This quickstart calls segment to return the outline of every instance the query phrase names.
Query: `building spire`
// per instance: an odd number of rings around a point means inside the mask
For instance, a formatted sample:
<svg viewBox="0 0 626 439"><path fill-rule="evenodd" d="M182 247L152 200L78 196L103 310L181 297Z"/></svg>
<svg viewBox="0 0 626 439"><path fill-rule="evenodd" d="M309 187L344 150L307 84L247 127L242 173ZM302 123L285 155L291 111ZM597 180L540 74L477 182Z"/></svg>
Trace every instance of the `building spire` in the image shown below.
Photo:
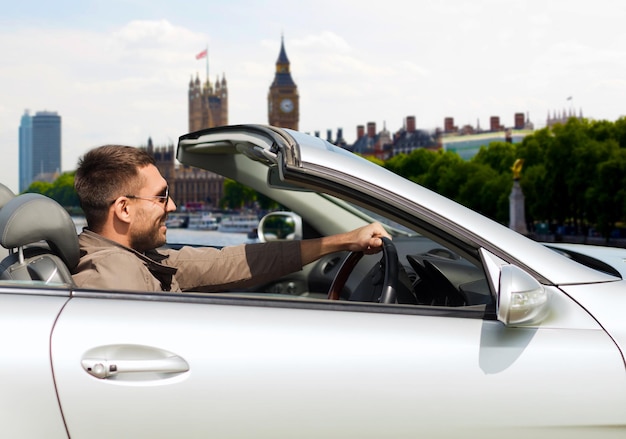
<svg viewBox="0 0 626 439"><path fill-rule="evenodd" d="M279 54L279 56L276 63L278 68L279 63L281 65L285 65L287 69L286 72L290 71L289 70L289 66L290 62L286 54L286 51L284 45L284 36L285 35L281 34L281 46Z"/></svg>

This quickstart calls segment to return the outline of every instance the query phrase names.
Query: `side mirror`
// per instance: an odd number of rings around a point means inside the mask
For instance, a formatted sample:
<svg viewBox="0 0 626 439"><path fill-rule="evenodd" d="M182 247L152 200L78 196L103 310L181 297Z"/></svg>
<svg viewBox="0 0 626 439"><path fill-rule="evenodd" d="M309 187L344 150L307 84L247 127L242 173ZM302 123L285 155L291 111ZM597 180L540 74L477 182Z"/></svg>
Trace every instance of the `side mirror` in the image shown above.
<svg viewBox="0 0 626 439"><path fill-rule="evenodd" d="M544 287L533 277L521 269L513 265L502 265L500 268L500 278L497 299L497 319L506 325L513 325L534 324L538 323L544 319L548 313L548 293Z"/></svg>
<svg viewBox="0 0 626 439"><path fill-rule="evenodd" d="M280 240L301 240L303 236L302 231L302 218L298 215L292 212L273 212L264 216L259 223L258 228L258 237L260 242L264 242Z"/></svg>
<svg viewBox="0 0 626 439"><path fill-rule="evenodd" d="M506 325L532 325L540 322L549 314L549 297L548 292L540 282L521 268L510 264L481 247L480 252L491 288L496 292L496 309L497 319Z"/></svg>

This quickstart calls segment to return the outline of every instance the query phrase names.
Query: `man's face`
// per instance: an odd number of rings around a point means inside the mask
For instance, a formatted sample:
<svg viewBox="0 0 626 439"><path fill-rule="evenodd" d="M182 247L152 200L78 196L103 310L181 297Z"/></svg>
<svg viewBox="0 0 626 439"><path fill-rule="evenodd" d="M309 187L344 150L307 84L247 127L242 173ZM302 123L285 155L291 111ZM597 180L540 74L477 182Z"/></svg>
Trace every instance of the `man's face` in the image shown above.
<svg viewBox="0 0 626 439"><path fill-rule="evenodd" d="M149 165L140 169L139 173L143 178L144 184L138 193L133 194L131 201L133 205L133 219L129 231L130 247L138 251L144 251L157 248L166 243L166 228L165 223L168 213L176 210L176 205L169 197L168 186L166 181L155 166Z"/></svg>

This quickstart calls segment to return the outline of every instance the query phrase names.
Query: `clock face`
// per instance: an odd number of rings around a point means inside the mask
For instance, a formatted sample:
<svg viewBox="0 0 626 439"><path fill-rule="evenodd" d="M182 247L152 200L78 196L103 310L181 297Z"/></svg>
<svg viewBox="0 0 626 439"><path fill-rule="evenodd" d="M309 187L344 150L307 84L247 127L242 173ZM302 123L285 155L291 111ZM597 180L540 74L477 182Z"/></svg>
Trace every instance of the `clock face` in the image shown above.
<svg viewBox="0 0 626 439"><path fill-rule="evenodd" d="M280 109L284 112L288 113L294 110L294 105L291 99L283 99L280 104Z"/></svg>

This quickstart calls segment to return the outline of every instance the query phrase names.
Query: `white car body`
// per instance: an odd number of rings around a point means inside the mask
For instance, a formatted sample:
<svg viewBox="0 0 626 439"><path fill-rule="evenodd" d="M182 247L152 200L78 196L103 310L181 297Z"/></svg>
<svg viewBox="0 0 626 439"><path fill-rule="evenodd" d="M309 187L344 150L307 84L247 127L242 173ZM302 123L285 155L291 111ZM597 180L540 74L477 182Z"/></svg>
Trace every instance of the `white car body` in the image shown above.
<svg viewBox="0 0 626 439"><path fill-rule="evenodd" d="M330 299L311 291L313 283L331 281L345 255L333 255L257 291L210 294L163 294L81 290L61 285L52 286L4 281L0 283L0 351L2 355L0 430L5 437L88 438L150 437L221 438L413 438L417 437L622 438L626 433L626 320L626 283L619 276L587 267L451 201L313 136L262 126L237 126L212 129L180 137L177 159L185 164L210 169L265 193L298 214L310 228L323 235L350 230L372 220L350 206L359 205L393 222L394 242L414 288L421 286L404 259L408 254L447 263L449 258L422 252L423 248L451 252L459 275L478 273L481 278L457 285L470 300L459 307ZM377 264L368 260L357 266L346 287L354 294L364 285L362 279ZM624 250L582 249L590 255L618 267L626 255Z"/></svg>

